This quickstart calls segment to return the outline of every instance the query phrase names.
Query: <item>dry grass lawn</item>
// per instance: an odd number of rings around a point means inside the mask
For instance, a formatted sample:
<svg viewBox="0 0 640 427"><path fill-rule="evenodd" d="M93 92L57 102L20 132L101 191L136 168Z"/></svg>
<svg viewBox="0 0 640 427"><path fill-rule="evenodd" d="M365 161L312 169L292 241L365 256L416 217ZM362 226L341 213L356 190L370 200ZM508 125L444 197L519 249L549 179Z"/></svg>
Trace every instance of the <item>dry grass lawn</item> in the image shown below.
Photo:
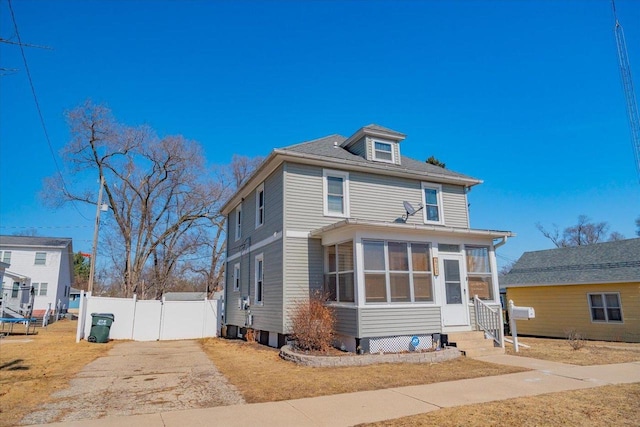
<svg viewBox="0 0 640 427"><path fill-rule="evenodd" d="M567 340L563 339L555 339L533 338L525 337L519 339L519 343L523 343L530 346L530 348L520 346L518 354L513 349L513 344L505 343L507 354L529 357L584 366L594 365L621 363L636 361L640 361L640 343L625 343L594 341L584 341L584 347L577 350L573 349Z"/></svg>
<svg viewBox="0 0 640 427"><path fill-rule="evenodd" d="M441 427L458 426L471 426L475 427L503 425L508 426L584 426L605 427L640 426L640 383L609 386L565 392L487 403L442 409L434 412L371 424L367 426L383 427L410 427L432 425Z"/></svg>
<svg viewBox="0 0 640 427"><path fill-rule="evenodd" d="M283 360L278 356L279 351L262 345L235 340L215 339L204 339L201 344L204 350L214 362L216 366L241 393L248 403L276 401L378 389L430 383L526 371L526 369L491 364L471 359L463 358L436 364L383 364L370 366L331 368L317 368L301 366Z"/></svg>
<svg viewBox="0 0 640 427"><path fill-rule="evenodd" d="M112 347L114 343L100 344L93 344L86 341L75 342L77 321L62 320L43 328L37 328L37 335L15 335L0 339L0 427L16 425L24 415L48 401L49 397L53 392L67 387L69 382L86 364L103 355Z"/></svg>

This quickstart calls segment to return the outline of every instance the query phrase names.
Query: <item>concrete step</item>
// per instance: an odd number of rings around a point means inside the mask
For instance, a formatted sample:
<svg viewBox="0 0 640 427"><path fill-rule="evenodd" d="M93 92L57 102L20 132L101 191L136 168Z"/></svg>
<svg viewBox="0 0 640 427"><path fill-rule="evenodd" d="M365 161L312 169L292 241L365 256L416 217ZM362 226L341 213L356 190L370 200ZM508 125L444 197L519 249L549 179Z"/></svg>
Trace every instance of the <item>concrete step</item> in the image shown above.
<svg viewBox="0 0 640 427"><path fill-rule="evenodd" d="M449 343L454 343L458 349L464 352L467 357L476 357L485 355L504 354L504 349L501 347L496 347L494 341L491 339L486 339L483 331L467 331L465 332L458 332L449 334L448 339Z"/></svg>

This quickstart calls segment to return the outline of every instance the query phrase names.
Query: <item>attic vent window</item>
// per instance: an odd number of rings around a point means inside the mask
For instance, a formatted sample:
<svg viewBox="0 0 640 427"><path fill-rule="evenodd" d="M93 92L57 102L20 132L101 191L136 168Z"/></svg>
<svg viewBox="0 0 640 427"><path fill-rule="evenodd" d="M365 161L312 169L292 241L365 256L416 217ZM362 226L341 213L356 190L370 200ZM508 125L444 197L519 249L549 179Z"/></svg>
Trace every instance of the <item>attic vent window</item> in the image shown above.
<svg viewBox="0 0 640 427"><path fill-rule="evenodd" d="M393 158L393 150L392 143L377 141L373 141L374 146L373 155L374 160L378 161L389 162L393 163L394 159Z"/></svg>

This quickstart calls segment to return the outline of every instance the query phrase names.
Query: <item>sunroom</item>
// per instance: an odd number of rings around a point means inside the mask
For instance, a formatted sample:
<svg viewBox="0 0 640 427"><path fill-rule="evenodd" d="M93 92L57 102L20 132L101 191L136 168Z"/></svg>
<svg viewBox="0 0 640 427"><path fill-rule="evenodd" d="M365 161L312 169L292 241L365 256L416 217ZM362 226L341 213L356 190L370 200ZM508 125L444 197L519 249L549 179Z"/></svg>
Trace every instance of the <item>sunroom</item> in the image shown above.
<svg viewBox="0 0 640 427"><path fill-rule="evenodd" d="M465 229L431 225L391 223L353 219L346 219L312 232L310 237L321 238L324 251L324 290L336 314L339 345L350 351L376 352L381 351L390 352L410 349L426 349L432 347L434 338L443 333L476 329L474 296L489 306L500 306L495 255L495 239L506 240L512 233L500 231Z"/></svg>

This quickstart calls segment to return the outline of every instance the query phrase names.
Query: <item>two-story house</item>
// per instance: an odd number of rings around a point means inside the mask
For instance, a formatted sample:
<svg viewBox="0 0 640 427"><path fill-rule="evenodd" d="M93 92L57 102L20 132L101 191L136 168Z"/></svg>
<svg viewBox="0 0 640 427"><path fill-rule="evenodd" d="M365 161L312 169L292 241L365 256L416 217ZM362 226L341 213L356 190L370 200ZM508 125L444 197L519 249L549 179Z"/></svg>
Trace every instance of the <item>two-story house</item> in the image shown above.
<svg viewBox="0 0 640 427"><path fill-rule="evenodd" d="M16 308L30 300L28 294L33 287L34 297L32 316L37 317L42 317L47 309L67 308L69 303L69 295L74 275L72 240L68 238L60 238L0 235L0 260L7 264L2 285L3 293L3 304L8 309L12 307Z"/></svg>
<svg viewBox="0 0 640 427"><path fill-rule="evenodd" d="M273 151L222 209L228 220L225 294L227 335L240 336L246 326L254 329L260 342L274 347L283 345L290 330L289 310L316 290L327 293L336 314L339 344L352 351L376 352L406 350L410 340L419 347L430 347L434 334L472 330L475 326L473 296L477 295L490 306L499 307L499 299L495 248L511 236L511 232L475 229L470 228L467 194L480 180L401 155L401 144L406 135L377 125L368 125L347 138L333 135Z"/></svg>

